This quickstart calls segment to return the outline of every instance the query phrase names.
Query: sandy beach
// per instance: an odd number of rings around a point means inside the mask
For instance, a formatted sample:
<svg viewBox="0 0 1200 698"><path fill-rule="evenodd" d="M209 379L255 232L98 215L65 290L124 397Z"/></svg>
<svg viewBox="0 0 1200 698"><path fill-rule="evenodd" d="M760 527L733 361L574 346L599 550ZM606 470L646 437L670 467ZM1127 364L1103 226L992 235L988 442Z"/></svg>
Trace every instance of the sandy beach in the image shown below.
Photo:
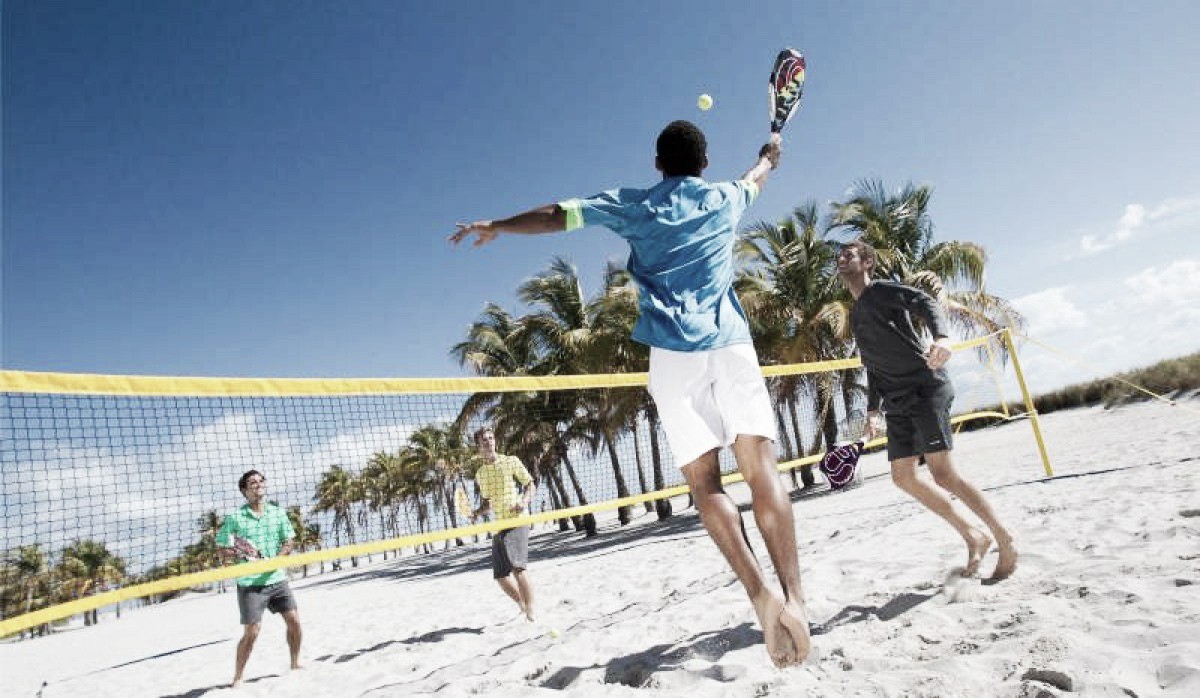
<svg viewBox="0 0 1200 698"><path fill-rule="evenodd" d="M674 500L679 514L663 524L637 507L638 519L623 529L605 516L601 534L591 540L537 526L531 545L531 574L538 595L539 623L527 623L491 580L486 541L427 556L409 556L294 582L305 633L302 671L288 672L283 621L269 616L240 689L226 689L240 628L233 594L197 594L42 639L0 644L0 694L7 696L344 696L482 695L523 696L1200 696L1200 399L1177 408L1158 403L1056 412L1041 419L1057 477L1045 478L1028 421L959 435L955 453L960 470L985 491L1001 518L1017 534L1022 561L1013 579L991 586L951 576L966 559L963 543L946 524L911 501L891 483L883 454L863 458L863 484L848 491L794 496L801 567L814 636L813 655L801 666L779 671L770 664L744 593L683 498ZM759 561L769 564L749 511L743 511ZM740 485L730 491L742 505L749 499ZM994 550L983 563L985 575L996 562Z"/></svg>

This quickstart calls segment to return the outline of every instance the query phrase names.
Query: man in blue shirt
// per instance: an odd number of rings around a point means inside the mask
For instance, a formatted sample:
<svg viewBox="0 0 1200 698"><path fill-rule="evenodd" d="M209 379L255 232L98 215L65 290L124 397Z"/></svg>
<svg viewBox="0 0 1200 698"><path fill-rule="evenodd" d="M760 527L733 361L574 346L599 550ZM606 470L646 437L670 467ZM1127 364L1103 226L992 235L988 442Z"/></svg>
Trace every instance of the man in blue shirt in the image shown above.
<svg viewBox="0 0 1200 698"><path fill-rule="evenodd" d="M671 449L692 491L702 522L742 583L754 607L772 660L780 667L801 662L810 650L810 638L797 560L793 511L775 466L776 423L743 310L733 290L734 270L733 252L738 222L780 160L780 136L776 134L761 148L756 164L737 181L710 183L700 177L708 164L705 135L692 123L675 120L662 131L656 142L656 167L664 177L649 189L623 188L536 208L502 220L483 220L461 225L449 240L455 244L474 234L476 247L493 241L499 233L545 234L599 224L622 236L631 247L627 268L639 286L640 313L632 338L651 347L649 386ZM740 470L750 488L755 516L782 587L782 595L767 583L746 538L738 508L721 486L718 449L731 445Z"/></svg>

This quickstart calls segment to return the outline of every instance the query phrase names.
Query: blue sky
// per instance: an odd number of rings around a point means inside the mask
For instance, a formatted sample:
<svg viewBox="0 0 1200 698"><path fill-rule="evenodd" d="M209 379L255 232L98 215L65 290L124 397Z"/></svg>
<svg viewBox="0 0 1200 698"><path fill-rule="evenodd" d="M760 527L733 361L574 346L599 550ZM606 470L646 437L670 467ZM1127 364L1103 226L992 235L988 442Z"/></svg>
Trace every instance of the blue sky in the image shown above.
<svg viewBox="0 0 1200 698"><path fill-rule="evenodd" d="M1029 316L1031 334L1091 362L1082 369L1030 348L1026 362L1036 389L1200 349L1200 92L1194 88L1200 6L1189 3L952 3L506 2L9 2L3 3L3 367L13 369L108 373L334 377L462 375L448 353L489 300L519 312L514 289L560 254L576 262L592 292L606 260L625 258L623 242L600 228L538 238L503 238L483 250L453 249L444 242L457 220L503 216L531 206L618 186L652 184L652 140L672 118L692 118L709 133L711 179L731 179L747 168L766 134L766 75L779 47L796 45L810 61L804 106L785 135L785 159L747 220L782 218L800 202L837 200L860 178L931 184L937 238L974 240L989 249L989 291L1015 301ZM694 106L699 92L712 93L717 105L704 114Z"/></svg>

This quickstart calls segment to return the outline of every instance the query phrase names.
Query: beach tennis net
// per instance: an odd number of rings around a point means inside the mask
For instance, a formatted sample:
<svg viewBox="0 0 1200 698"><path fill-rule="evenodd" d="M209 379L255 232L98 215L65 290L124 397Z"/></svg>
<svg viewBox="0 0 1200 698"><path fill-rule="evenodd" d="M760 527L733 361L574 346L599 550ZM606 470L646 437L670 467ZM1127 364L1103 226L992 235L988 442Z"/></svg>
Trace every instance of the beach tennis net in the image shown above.
<svg viewBox="0 0 1200 698"><path fill-rule="evenodd" d="M97 608L137 598L160 600L187 588L209 588L233 577L288 566L293 575L315 574L334 566L353 566L399 553L427 552L468 541L514 523L548 522L552 529L594 535L596 514L625 522L638 515L669 516L668 497L686 493L642 374L414 380L221 379L83 375L0 371L0 603L0 637L79 614L95 621ZM866 380L857 358L809 364L764 367L780 434L776 444L781 471L798 472L797 484L811 482L811 467L829 445L858 438L864 426ZM252 468L267 477L266 499L287 510L296 536L293 556L237 564L220 555L215 539L224 516L244 504L237 479ZM484 425L494 429L500 451L520 458L537 485L530 510L522 519L471 523L456 498L474 509L482 503L473 478L482 461L471 436ZM950 364L956 387L956 423L1006 419L1014 414L1004 397L1000 337L966 343ZM720 457L723 471L735 474L736 466L727 452Z"/></svg>

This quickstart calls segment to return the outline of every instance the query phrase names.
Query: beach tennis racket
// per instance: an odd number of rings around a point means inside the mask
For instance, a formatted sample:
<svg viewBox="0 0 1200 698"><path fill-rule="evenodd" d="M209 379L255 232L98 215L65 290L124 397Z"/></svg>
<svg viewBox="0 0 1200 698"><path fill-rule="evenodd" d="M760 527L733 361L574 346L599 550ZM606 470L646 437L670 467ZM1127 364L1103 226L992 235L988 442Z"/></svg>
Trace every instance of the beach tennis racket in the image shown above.
<svg viewBox="0 0 1200 698"><path fill-rule="evenodd" d="M827 452L817 466L826 477L832 490L839 490L854 482L856 478L858 462L864 447L864 441L860 440L849 444L835 447Z"/></svg>
<svg viewBox="0 0 1200 698"><path fill-rule="evenodd" d="M250 560L263 558L261 552L257 549L255 545L248 540L235 534L232 537L233 547L246 559Z"/></svg>
<svg viewBox="0 0 1200 698"><path fill-rule="evenodd" d="M806 67L805 57L798 51L791 48L785 48L777 56L770 77L769 95L770 99L770 129L772 133L780 132L799 107L805 81Z"/></svg>
<svg viewBox="0 0 1200 698"><path fill-rule="evenodd" d="M454 500L456 509L459 515L465 519L470 520L473 518L473 510L469 499L466 493L461 486L455 487Z"/></svg>

